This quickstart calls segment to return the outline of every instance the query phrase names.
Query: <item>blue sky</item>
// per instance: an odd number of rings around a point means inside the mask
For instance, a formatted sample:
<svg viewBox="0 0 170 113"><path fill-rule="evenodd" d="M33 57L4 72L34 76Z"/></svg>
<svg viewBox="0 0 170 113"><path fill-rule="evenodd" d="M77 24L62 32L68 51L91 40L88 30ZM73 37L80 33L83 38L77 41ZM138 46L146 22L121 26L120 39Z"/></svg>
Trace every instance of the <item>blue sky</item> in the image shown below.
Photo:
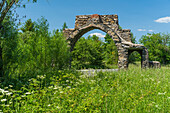
<svg viewBox="0 0 170 113"><path fill-rule="evenodd" d="M50 25L50 32L54 29L60 29L62 26L64 22L66 22L68 27L70 28L74 28L75 18L76 15L101 14L100 15L114 14L118 14L120 26L124 29L131 29L132 33L135 35L137 40L139 40L143 34L144 36L145 34L154 32L156 33L161 32L170 33L170 0L38 0L38 2L33 4L34 3L28 3L25 9L21 8L20 7L17 11L20 16L22 16L26 15L26 19L21 20L24 21L30 18L34 21L35 21L42 16L44 16L48 21ZM93 31L86 33L85 36L87 36L93 33L97 33L98 36L102 37L106 34L105 33L99 30L93 30Z"/></svg>

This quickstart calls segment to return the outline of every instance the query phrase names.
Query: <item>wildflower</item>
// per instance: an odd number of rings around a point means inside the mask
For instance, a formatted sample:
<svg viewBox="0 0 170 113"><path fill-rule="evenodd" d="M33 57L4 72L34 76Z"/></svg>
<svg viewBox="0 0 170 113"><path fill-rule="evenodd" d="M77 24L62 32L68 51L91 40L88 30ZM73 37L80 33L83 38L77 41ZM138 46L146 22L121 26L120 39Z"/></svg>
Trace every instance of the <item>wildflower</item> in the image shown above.
<svg viewBox="0 0 170 113"><path fill-rule="evenodd" d="M53 89L58 89L58 87L54 87Z"/></svg>
<svg viewBox="0 0 170 113"><path fill-rule="evenodd" d="M66 82L69 82L69 80L66 80Z"/></svg>
<svg viewBox="0 0 170 113"><path fill-rule="evenodd" d="M11 92L5 94L8 95L8 96L12 94Z"/></svg>
<svg viewBox="0 0 170 113"><path fill-rule="evenodd" d="M9 107L9 105L4 105L7 107Z"/></svg>
<svg viewBox="0 0 170 113"><path fill-rule="evenodd" d="M60 93L63 93L63 91L60 91Z"/></svg>
<svg viewBox="0 0 170 113"><path fill-rule="evenodd" d="M156 105L154 106L158 108L158 105Z"/></svg>
<svg viewBox="0 0 170 113"><path fill-rule="evenodd" d="M71 86L67 86L67 88L71 88Z"/></svg>
<svg viewBox="0 0 170 113"><path fill-rule="evenodd" d="M1 102L3 102L7 101L7 99L1 99Z"/></svg>
<svg viewBox="0 0 170 113"><path fill-rule="evenodd" d="M26 95L22 95L21 97L26 97Z"/></svg>
<svg viewBox="0 0 170 113"><path fill-rule="evenodd" d="M165 95L166 93L167 92L161 93L159 91L158 95Z"/></svg>
<svg viewBox="0 0 170 113"><path fill-rule="evenodd" d="M29 92L24 93L27 95L32 94Z"/></svg>
<svg viewBox="0 0 170 113"><path fill-rule="evenodd" d="M47 106L52 106L50 104Z"/></svg>
<svg viewBox="0 0 170 113"><path fill-rule="evenodd" d="M57 105L57 109L60 109L59 105L58 107Z"/></svg>
<svg viewBox="0 0 170 113"><path fill-rule="evenodd" d="M38 75L37 78L44 79L46 76L47 75Z"/></svg>
<svg viewBox="0 0 170 113"><path fill-rule="evenodd" d="M8 93L10 91L4 91L4 93Z"/></svg>
<svg viewBox="0 0 170 113"><path fill-rule="evenodd" d="M47 87L50 89L51 89L54 87L52 86Z"/></svg>
<svg viewBox="0 0 170 113"><path fill-rule="evenodd" d="M4 93L4 89L1 89L0 87L0 92Z"/></svg>
<svg viewBox="0 0 170 113"><path fill-rule="evenodd" d="M9 87L14 87L11 85L9 85Z"/></svg>

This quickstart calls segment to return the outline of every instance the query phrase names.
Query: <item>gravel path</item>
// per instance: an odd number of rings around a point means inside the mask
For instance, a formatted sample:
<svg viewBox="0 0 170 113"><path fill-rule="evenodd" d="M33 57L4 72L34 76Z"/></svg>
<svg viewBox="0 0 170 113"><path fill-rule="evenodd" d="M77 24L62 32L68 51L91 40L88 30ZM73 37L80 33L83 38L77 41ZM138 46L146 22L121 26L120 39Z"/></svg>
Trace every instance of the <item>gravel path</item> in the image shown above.
<svg viewBox="0 0 170 113"><path fill-rule="evenodd" d="M85 69L81 70L76 70L79 71L86 75L93 76L97 73L100 72L109 72L118 71L118 69Z"/></svg>

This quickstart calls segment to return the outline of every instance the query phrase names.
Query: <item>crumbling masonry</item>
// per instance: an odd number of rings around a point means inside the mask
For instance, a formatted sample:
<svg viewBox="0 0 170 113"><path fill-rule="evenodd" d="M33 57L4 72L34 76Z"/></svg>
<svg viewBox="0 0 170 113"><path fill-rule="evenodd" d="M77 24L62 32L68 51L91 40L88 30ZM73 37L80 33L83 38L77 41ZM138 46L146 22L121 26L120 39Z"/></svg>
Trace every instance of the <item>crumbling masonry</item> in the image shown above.
<svg viewBox="0 0 170 113"><path fill-rule="evenodd" d="M128 57L133 51L137 51L140 53L141 57L141 66L142 68L146 68L149 67L149 63L148 54L147 48L144 46L139 44L135 44L131 42L131 31L128 29L119 29L118 16L119 15L101 15L95 14L93 15L80 15L76 16L75 27L74 29L66 29L63 31L65 36L69 43L70 47L70 51L73 51L73 49L76 43L80 37L89 31L90 31L94 29L98 29L103 31L111 36L117 47L118 53L118 66L120 69L124 68L128 68Z"/></svg>

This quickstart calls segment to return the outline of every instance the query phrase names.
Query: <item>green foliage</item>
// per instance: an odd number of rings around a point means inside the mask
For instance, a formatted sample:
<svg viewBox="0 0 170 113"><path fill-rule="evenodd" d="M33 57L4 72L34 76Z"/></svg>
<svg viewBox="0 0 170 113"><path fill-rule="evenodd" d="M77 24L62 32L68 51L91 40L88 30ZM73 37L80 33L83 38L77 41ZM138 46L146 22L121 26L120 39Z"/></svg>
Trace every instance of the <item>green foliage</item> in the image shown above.
<svg viewBox="0 0 170 113"><path fill-rule="evenodd" d="M115 65L117 65L118 59L118 55L117 48L114 42L111 37L107 34L106 35L104 38L105 38L105 42L103 42L95 35L94 34L91 38L90 35L87 39L83 38L80 38L76 44L72 53L73 59L72 65L76 68L78 69L85 68L115 68ZM117 69L117 66L116 67Z"/></svg>
<svg viewBox="0 0 170 113"><path fill-rule="evenodd" d="M128 63L132 63L135 64L137 60L138 61L141 61L141 56L139 52L138 51L134 51L129 55L128 59Z"/></svg>
<svg viewBox="0 0 170 113"><path fill-rule="evenodd" d="M106 36L103 38L105 38L105 42L103 46L104 46L104 52L103 50L104 55L104 59L105 65L108 65L106 66L111 65L117 65L118 59L118 53L117 48L114 41L112 39L107 33Z"/></svg>
<svg viewBox="0 0 170 113"><path fill-rule="evenodd" d="M28 19L25 23L25 25L21 28L22 32L30 31L34 32L35 30L35 26L34 28L35 24L36 23L33 23L31 19Z"/></svg>
<svg viewBox="0 0 170 113"><path fill-rule="evenodd" d="M27 76L31 73L33 77L37 74L44 74L50 72L48 71L53 71L61 69L66 69L68 66L68 61L70 57L69 52L69 48L67 47L67 43L63 37L63 36L62 32L58 32L58 30L54 30L54 31L51 35L48 31L48 27L49 25L46 19L42 17L40 20L39 18L37 22L33 22L32 23L29 19L22 28L24 32L19 34L15 37L10 38L6 38L3 42L3 58L5 65L5 75L10 77L10 79L17 77L26 77L31 78ZM29 26L30 24L32 27ZM33 27L32 25L34 23Z"/></svg>
<svg viewBox="0 0 170 113"><path fill-rule="evenodd" d="M148 112L157 113L155 112L166 113L169 111L169 98L170 98L168 81L170 72L167 66L160 69L140 70L137 65L136 67L130 65L130 69L126 71L110 72L100 72L93 76L84 75L73 72L58 71L58 74L53 76L45 75L39 75L35 78L29 79L28 84L30 85L23 85L21 89L15 90L15 84L0 88L0 112L81 112L112 112L135 112L139 113ZM79 77L76 76L79 75Z"/></svg>
<svg viewBox="0 0 170 113"><path fill-rule="evenodd" d="M169 64L170 62L170 34L164 34L158 33L154 34L156 33L150 34L148 33L147 35L143 35L140 40L140 43L144 44L144 47L145 45L148 49L149 53L149 60L154 61L156 60L159 61L164 64Z"/></svg>
<svg viewBox="0 0 170 113"><path fill-rule="evenodd" d="M94 35L91 38L90 36L86 39L83 37L79 39L75 46L73 51L72 52L73 62L72 60L72 65L78 69L85 68L101 68L103 64L102 63L102 52L103 48L102 45L102 41L99 40L99 37L98 37Z"/></svg>

